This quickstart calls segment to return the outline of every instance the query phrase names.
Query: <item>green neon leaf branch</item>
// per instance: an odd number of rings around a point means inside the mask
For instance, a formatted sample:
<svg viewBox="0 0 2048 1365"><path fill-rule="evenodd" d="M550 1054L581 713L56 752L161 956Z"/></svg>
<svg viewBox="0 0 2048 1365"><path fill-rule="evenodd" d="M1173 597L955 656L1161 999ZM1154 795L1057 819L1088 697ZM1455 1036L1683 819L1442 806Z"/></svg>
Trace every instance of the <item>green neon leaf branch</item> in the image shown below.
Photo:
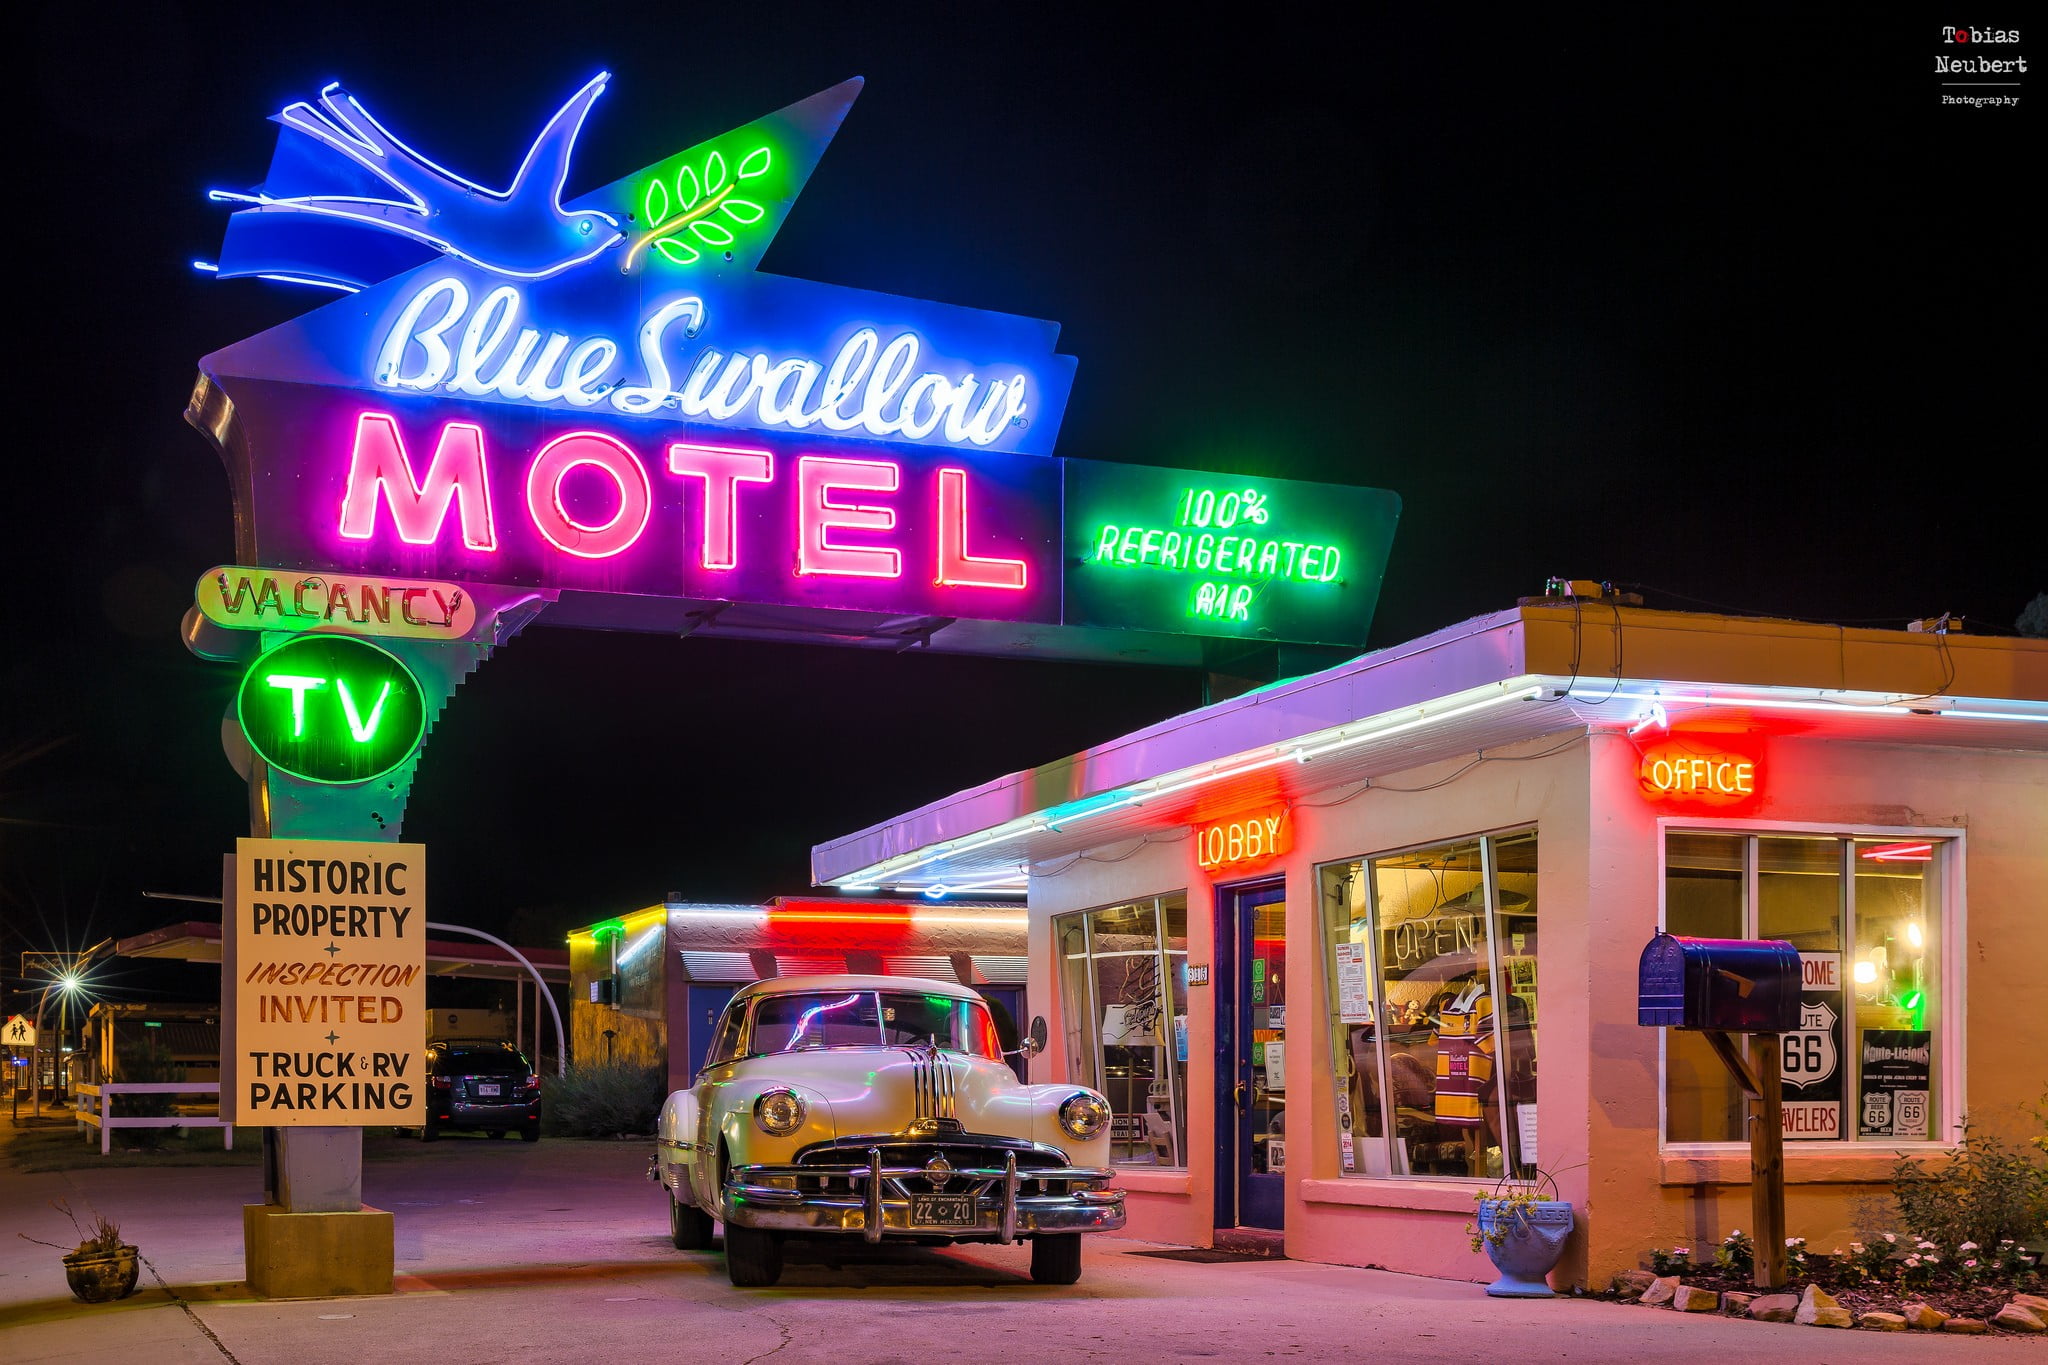
<svg viewBox="0 0 2048 1365"><path fill-rule="evenodd" d="M743 227L759 223L767 215L763 205L735 194L743 182L766 174L773 160L770 148L764 145L748 153L730 173L725 156L715 148L706 157L701 168L685 163L678 169L672 186L659 175L650 181L643 195L642 211L649 230L632 240L623 265L629 270L648 248L674 265L688 265L700 260L703 248L723 248L735 243L735 234L720 218Z"/></svg>

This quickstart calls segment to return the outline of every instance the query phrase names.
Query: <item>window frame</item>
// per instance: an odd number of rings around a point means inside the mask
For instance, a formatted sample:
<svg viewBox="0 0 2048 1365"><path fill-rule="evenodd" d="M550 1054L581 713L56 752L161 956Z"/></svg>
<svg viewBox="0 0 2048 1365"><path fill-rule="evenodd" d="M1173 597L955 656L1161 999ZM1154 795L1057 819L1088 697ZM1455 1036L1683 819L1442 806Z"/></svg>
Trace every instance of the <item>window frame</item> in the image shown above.
<svg viewBox="0 0 2048 1365"><path fill-rule="evenodd" d="M1941 1006L1939 1052L1942 1081L1935 1104L1941 1138L1913 1141L1847 1138L1783 1143L1786 1159L1956 1151L1961 1146L1963 1116L1967 1111L1966 961L1967 927L1967 831L1959 827L1894 826L1709 818L1696 816L1659 816L1656 846L1656 927L1661 931L1667 924L1669 836L1673 833L1738 835L1744 837L1744 927L1755 921L1759 872L1753 853L1756 839L1772 835L1825 836L1850 845L1856 839L1928 840L1938 846L1929 883L1938 893ZM1658 1028L1656 1049L1657 1135L1660 1154L1676 1158L1706 1158L1748 1153L1748 1142L1673 1141L1668 1135L1667 1029ZM1845 890L1842 938L1845 945L1854 943L1856 916L1853 866L1844 864ZM1854 1116L1861 1067L1844 1077L1845 1111ZM1854 1055L1853 1039L1843 1052Z"/></svg>
<svg viewBox="0 0 2048 1365"><path fill-rule="evenodd" d="M1170 1080L1169 1092L1174 1114L1176 1163L1170 1165L1109 1159L1110 1166L1119 1170L1188 1172L1193 1169L1188 1148L1188 1060L1178 1059L1172 1026L1174 983L1177 979L1186 994L1185 973L1190 954L1185 942L1191 923L1193 897L1187 888L1179 888L1121 898L1052 915L1049 920L1055 963L1055 994L1064 1009L1066 974L1073 958L1061 949L1061 924L1078 919L1082 929L1082 958L1086 963L1086 1003L1091 1025L1084 1036L1094 1038L1093 1055L1082 1059L1067 1055L1068 1082L1092 1087L1107 1096L1105 1046L1101 1040L1101 1009L1095 940L1095 917L1104 911L1150 903L1154 937L1153 955L1161 967L1162 1009L1168 1020L1165 1066ZM1166 903L1177 896L1182 900L1184 946L1178 950L1167 947ZM1085 1079L1072 1079L1077 1071L1086 1073Z"/></svg>
<svg viewBox="0 0 2048 1365"><path fill-rule="evenodd" d="M1337 1000L1335 943L1322 906L1324 875L1327 869L1357 867L1363 877L1370 932L1374 937L1373 1005L1377 1019L1385 1019L1384 972L1380 965L1378 889L1369 871L1375 861L1468 842L1478 845L1487 930L1489 982L1503 982L1497 931L1501 928L1495 842L1527 835L1536 837L1539 875L1542 867L1542 833L1539 821L1526 821L1504 826L1434 837L1370 852L1320 861L1311 865L1310 876L1317 907L1316 928L1323 980L1328 1053L1319 1064L1330 1069L1334 1082ZM1335 1178L1349 1181L1450 1183L1462 1186L1530 1186L1533 1178L1517 1177L1510 1168L1501 1177L1369 1170L1344 1171L1334 1145L1331 1156ZM1396 1136L1389 1057L1384 1046L1375 1049L1380 1069L1377 1086L1382 1134L1378 1139L1361 1138L1360 1116L1353 1115L1354 1142L1375 1140L1385 1144L1390 1168L1394 1163ZM1496 1121L1503 1136L1503 1166L1508 1167L1505 1135L1514 1118L1505 1083L1495 1085ZM1497 1067L1506 1068L1508 1050L1504 1010L1496 1007L1493 1017Z"/></svg>

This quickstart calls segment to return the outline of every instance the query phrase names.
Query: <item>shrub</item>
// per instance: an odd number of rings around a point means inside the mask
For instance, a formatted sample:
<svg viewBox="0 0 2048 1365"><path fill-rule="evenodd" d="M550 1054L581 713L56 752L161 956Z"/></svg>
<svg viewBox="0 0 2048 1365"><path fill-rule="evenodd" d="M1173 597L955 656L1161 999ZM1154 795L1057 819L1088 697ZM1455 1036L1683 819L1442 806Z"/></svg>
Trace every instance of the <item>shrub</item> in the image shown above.
<svg viewBox="0 0 2048 1365"><path fill-rule="evenodd" d="M1675 1246L1668 1250L1654 1248L1649 1252L1651 1268L1659 1277L1685 1273L1692 1268L1690 1249L1682 1246Z"/></svg>
<svg viewBox="0 0 2048 1365"><path fill-rule="evenodd" d="M1752 1271L1754 1264L1754 1251L1752 1239L1737 1229L1730 1232L1719 1245L1714 1254L1715 1263L1732 1275L1747 1275Z"/></svg>
<svg viewBox="0 0 2048 1365"><path fill-rule="evenodd" d="M173 1060L168 1048L148 1032L140 1040L122 1044L117 1048L114 1080L127 1083L173 1083L186 1080L186 1068ZM111 1113L117 1117L169 1117L175 1114L177 1096L170 1094L116 1095L112 1096ZM176 1130L169 1127L144 1127L118 1130L120 1145L149 1150L162 1146Z"/></svg>
<svg viewBox="0 0 2048 1365"><path fill-rule="evenodd" d="M544 1078L542 1112L544 1130L555 1135L599 1138L652 1133L667 1092L664 1068L621 1061L574 1065L562 1076Z"/></svg>
<svg viewBox="0 0 2048 1365"><path fill-rule="evenodd" d="M1918 1242L1931 1243L1939 1252L1954 1253L1965 1241L1996 1248L2006 1238L2022 1243L2041 1236L2048 1213L2048 1165L2022 1149L1966 1124L1963 1146L1948 1160L1922 1167L1903 1157L1894 1168L1892 1190L1905 1230Z"/></svg>

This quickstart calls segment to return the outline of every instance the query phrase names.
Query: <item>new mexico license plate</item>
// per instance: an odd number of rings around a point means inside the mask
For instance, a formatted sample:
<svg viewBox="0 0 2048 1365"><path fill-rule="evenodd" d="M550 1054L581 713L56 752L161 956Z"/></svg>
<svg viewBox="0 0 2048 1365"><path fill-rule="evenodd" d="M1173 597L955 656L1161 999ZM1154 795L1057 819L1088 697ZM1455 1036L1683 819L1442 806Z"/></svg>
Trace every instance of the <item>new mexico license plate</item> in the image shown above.
<svg viewBox="0 0 2048 1365"><path fill-rule="evenodd" d="M911 1198L911 1224L921 1227L972 1227L975 1223L975 1198L970 1195L944 1195L914 1194Z"/></svg>

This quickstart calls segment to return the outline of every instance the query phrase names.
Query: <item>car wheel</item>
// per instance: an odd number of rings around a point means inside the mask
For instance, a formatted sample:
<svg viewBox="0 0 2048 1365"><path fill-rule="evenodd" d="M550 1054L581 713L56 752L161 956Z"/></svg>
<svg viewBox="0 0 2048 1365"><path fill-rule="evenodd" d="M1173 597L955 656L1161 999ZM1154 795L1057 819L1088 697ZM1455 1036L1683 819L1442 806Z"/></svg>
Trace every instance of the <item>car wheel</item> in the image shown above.
<svg viewBox="0 0 2048 1365"><path fill-rule="evenodd" d="M713 1239L713 1223L710 1217L694 1206L679 1199L671 1191L670 1198L671 1243L677 1250L694 1251L708 1249Z"/></svg>
<svg viewBox="0 0 2048 1365"><path fill-rule="evenodd" d="M527 1142L537 1142L541 1135L538 1125L524 1127L520 1132L521 1140Z"/></svg>
<svg viewBox="0 0 2048 1365"><path fill-rule="evenodd" d="M1069 1285L1077 1282L1081 1272L1081 1236L1077 1234L1039 1235L1033 1238L1031 1246L1031 1278L1035 1283Z"/></svg>
<svg viewBox="0 0 2048 1365"><path fill-rule="evenodd" d="M780 1237L773 1232L730 1224L725 1229L725 1250L729 1281L736 1287L771 1287L779 1280L783 1267L783 1249Z"/></svg>

